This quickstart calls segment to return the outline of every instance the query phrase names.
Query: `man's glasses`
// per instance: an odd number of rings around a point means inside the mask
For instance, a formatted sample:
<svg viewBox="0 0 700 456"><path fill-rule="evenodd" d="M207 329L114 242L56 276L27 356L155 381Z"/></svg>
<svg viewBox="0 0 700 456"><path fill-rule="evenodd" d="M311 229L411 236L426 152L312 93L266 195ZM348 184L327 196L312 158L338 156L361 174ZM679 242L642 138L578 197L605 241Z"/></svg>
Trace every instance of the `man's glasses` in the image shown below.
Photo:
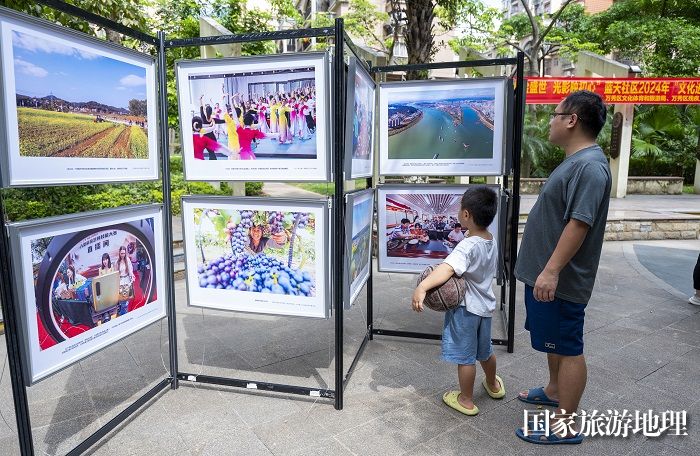
<svg viewBox="0 0 700 456"><path fill-rule="evenodd" d="M578 113L568 112L552 112L550 115L551 118L553 118L557 116L569 115L573 115Z"/></svg>

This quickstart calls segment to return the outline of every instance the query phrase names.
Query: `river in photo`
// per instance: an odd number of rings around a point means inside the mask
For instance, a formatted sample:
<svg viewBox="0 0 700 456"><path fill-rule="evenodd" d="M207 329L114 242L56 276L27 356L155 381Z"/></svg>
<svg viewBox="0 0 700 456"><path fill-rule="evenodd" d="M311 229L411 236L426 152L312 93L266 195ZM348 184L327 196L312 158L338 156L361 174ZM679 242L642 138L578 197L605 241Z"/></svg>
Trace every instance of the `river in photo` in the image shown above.
<svg viewBox="0 0 700 456"><path fill-rule="evenodd" d="M493 158L493 131L481 121L477 112L469 107L462 107L462 123L456 127L452 117L445 111L412 103L403 103L424 112L422 118L414 125L403 131L388 137L389 159L431 159L438 153L437 159L489 159Z"/></svg>

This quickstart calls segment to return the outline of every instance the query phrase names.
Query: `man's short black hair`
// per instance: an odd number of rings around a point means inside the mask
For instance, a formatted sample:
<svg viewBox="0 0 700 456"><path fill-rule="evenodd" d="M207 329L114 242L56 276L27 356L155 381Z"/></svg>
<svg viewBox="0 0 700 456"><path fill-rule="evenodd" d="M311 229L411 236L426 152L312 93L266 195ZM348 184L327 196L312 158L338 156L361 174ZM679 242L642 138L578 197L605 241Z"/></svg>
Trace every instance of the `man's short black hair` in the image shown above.
<svg viewBox="0 0 700 456"><path fill-rule="evenodd" d="M493 221L497 212L497 195L493 190L485 186L475 186L467 189L463 195L461 201L461 210L467 210L472 216L475 224L482 228L487 228Z"/></svg>
<svg viewBox="0 0 700 456"><path fill-rule="evenodd" d="M401 224L410 223L410 220L406 218L402 218L404 219L401 219Z"/></svg>
<svg viewBox="0 0 700 456"><path fill-rule="evenodd" d="M562 104L562 108L565 112L576 113L578 118L578 122L581 126L582 130L589 134L593 139L597 138L606 121L607 108L601 96L596 93L585 90L581 90L570 93L565 99Z"/></svg>

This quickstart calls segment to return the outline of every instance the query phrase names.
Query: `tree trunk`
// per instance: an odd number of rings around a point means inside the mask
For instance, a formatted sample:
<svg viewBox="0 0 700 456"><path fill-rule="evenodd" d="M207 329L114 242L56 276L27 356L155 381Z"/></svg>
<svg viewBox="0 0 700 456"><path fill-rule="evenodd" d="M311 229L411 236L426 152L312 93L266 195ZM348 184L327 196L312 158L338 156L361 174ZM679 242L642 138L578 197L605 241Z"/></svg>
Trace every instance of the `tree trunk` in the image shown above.
<svg viewBox="0 0 700 456"><path fill-rule="evenodd" d="M406 43L408 58L408 64L418 64L430 62L435 50L433 35L435 12L435 3L431 0L412 0L406 2L406 12L407 24L404 30L404 36ZM407 80L426 79L428 74L427 70L419 71L408 71L406 76Z"/></svg>

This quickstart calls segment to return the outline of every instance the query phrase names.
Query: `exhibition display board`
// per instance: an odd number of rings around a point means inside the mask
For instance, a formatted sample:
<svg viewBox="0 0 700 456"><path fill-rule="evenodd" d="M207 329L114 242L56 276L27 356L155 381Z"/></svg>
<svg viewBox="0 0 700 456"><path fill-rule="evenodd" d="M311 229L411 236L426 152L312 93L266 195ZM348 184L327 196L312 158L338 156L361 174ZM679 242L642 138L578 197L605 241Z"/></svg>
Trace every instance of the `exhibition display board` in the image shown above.
<svg viewBox="0 0 700 456"><path fill-rule="evenodd" d="M330 181L330 128L328 52L318 53L291 54L219 59L178 61L176 67L181 132L182 138L192 138L182 141L186 180Z"/></svg>
<svg viewBox="0 0 700 456"><path fill-rule="evenodd" d="M230 310L269 314L326 318L329 314L329 287L328 206L326 200L287 200L276 198L184 197L182 203L182 214L186 259L188 303L193 306L223 310Z"/></svg>
<svg viewBox="0 0 700 456"><path fill-rule="evenodd" d="M349 112L346 116L345 135L345 163L344 176L345 180L372 177L373 173L375 141L374 134L376 99L376 85L372 77L356 57L350 56L348 66L348 74L346 100L346 107Z"/></svg>
<svg viewBox="0 0 700 456"><path fill-rule="evenodd" d="M0 155L2 186L59 185L120 182L159 179L155 62L153 57L85 35L45 21L4 9L0 13L0 82L3 92L0 98Z"/></svg>
<svg viewBox="0 0 700 456"><path fill-rule="evenodd" d="M14 275L20 313L24 367L27 383L34 383L159 320L166 315L166 296L163 271L164 267L162 209L160 205L127 207L97 212L34 220L8 225L13 255L17 260Z"/></svg>
<svg viewBox="0 0 700 456"><path fill-rule="evenodd" d="M485 61L371 67L358 56L340 18L331 27L167 41L163 31L152 37L58 0L45 1L50 7L129 36L155 47L156 59L0 7L0 73L3 134L1 138L2 186L35 186L119 182L162 178L163 204L133 206L6 225L3 202L0 197L0 266L8 280L0 284L21 453L34 454L26 387L167 316L170 374L69 452L79 455L101 440L166 387L177 388L180 380L333 399L335 409L343 409L343 391L367 343L377 334L433 339L437 337L373 327L372 235L376 195L381 270L414 273L445 256L461 232L451 219L464 186L381 186L376 193L372 177L377 142L381 174L502 175L500 214L490 228L514 260L516 243L517 227L519 162L523 91L506 78L376 85L377 75L388 71L483 66ZM181 61L176 66L185 174L188 180L332 181L335 193L324 199L296 200L277 198L186 196L182 200L188 304L202 308L334 320L334 389L323 389L180 372L178 365L173 272L171 193L168 153L166 52L179 47L305 38L328 37L333 41L327 52ZM351 309L364 286L367 293L367 331L348 369L343 362L344 311ZM508 295L508 339L494 341L513 349L514 279L511 261L501 277L501 311ZM38 83L49 71L60 75L62 63L81 73L82 90L73 94L56 79L49 87ZM366 178L367 190L345 193L345 179ZM522 78L523 54L516 59L489 60L486 65L510 64ZM392 244L391 232L408 232L402 246ZM416 146L404 157L396 141ZM426 140L436 142L433 155L426 157ZM506 223L505 208L516 215ZM38 120L46 131L31 127ZM379 139L372 133L379 121Z"/></svg>
<svg viewBox="0 0 700 456"><path fill-rule="evenodd" d="M378 270L388 272L421 273L427 266L439 264L451 253L454 248L466 235L466 228L461 226L457 218L462 196L469 186L421 185L404 184L404 185L383 185L378 187L378 241L379 247ZM489 186L499 197L498 211L488 230L496 241L497 250L502 243L500 225L501 216L500 185Z"/></svg>
<svg viewBox="0 0 700 456"><path fill-rule="evenodd" d="M379 137L380 171L381 175L502 175L505 143L506 123L508 117L506 98L507 79L503 78L487 79L459 79L452 81L414 81L382 83L379 87Z"/></svg>
<svg viewBox="0 0 700 456"><path fill-rule="evenodd" d="M344 268L344 289L345 308L349 309L364 285L369 280L372 263L371 255L372 249L372 224L374 212L374 199L375 193L373 189L369 189L346 194L345 217L346 223L345 227L346 239L345 246L346 258Z"/></svg>

